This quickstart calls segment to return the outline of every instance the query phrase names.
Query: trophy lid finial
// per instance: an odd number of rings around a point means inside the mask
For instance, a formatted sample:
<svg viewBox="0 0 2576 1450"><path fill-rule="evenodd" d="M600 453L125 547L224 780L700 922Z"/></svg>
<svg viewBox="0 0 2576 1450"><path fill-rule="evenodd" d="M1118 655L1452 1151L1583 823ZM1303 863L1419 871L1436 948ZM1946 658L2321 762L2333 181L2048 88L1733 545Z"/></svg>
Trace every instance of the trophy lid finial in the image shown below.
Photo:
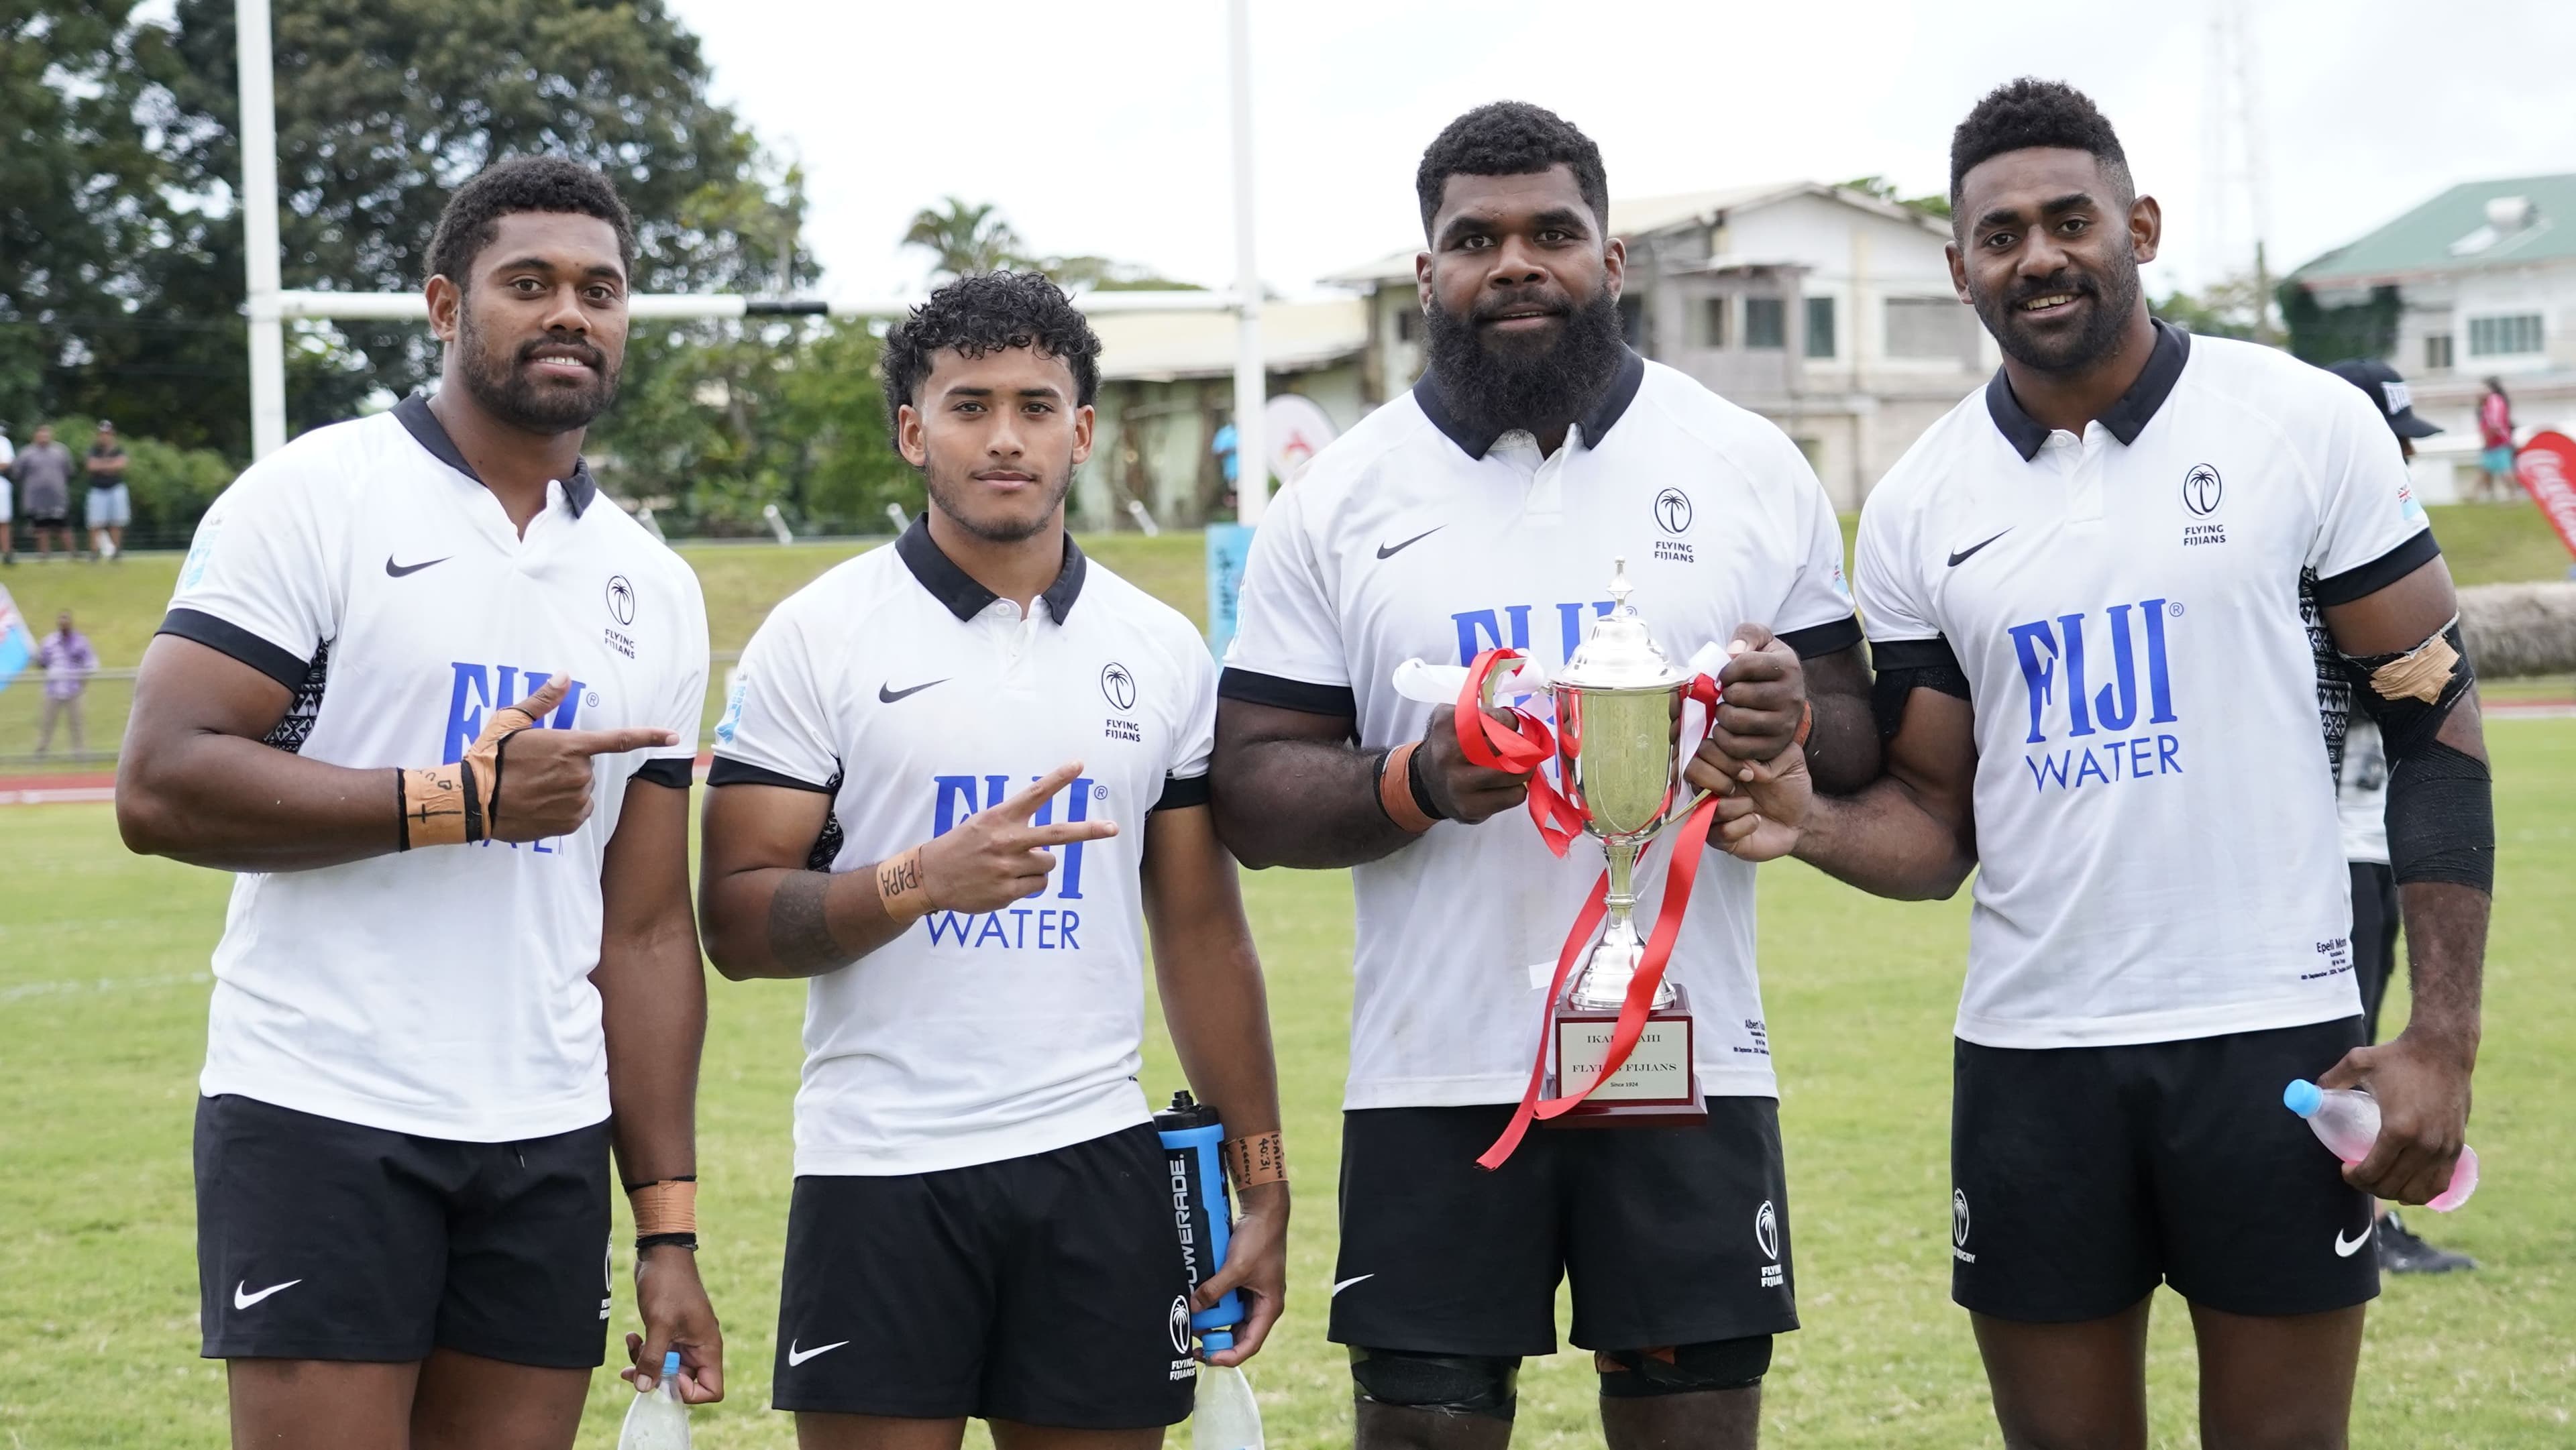
<svg viewBox="0 0 2576 1450"><path fill-rule="evenodd" d="M1559 684L1578 689L1665 689L1687 681L1687 673L1676 668L1654 641L1650 628L1628 599L1634 588L1625 571L1625 557L1614 558L1614 575L1609 587L1613 602L1610 612L1595 619L1588 636L1556 678Z"/></svg>

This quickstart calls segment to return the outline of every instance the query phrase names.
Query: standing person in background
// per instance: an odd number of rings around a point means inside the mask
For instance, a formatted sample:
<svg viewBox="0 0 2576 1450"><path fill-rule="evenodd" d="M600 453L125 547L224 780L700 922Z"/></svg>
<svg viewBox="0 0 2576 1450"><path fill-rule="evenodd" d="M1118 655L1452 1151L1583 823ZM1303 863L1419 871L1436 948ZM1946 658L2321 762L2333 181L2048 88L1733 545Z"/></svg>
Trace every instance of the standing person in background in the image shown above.
<svg viewBox="0 0 2576 1450"><path fill-rule="evenodd" d="M130 500L125 479L128 460L112 422L101 421L84 465L89 479L84 518L94 560L112 559L122 551L122 531L130 519Z"/></svg>
<svg viewBox="0 0 2576 1450"><path fill-rule="evenodd" d="M97 659L88 639L74 629L71 611L60 612L56 631L40 641L34 662L45 671L44 703L36 752L40 757L49 751L58 717L68 716L71 751L76 758L86 753L81 698L89 677L97 668Z"/></svg>
<svg viewBox="0 0 2576 1450"><path fill-rule="evenodd" d="M2481 499L2511 501L2518 487L2513 465L2514 429L2510 400L2499 378L2491 376L2484 380L2488 392L2480 400L2478 416L2481 439Z"/></svg>
<svg viewBox="0 0 2576 1450"><path fill-rule="evenodd" d="M14 564L14 528L12 502L15 489L12 474L15 452L4 426L0 426L0 564Z"/></svg>
<svg viewBox="0 0 2576 1450"><path fill-rule="evenodd" d="M17 455L10 472L21 488L21 496L41 558L49 559L57 542L70 554L71 544L66 528L69 505L69 483L73 462L70 451L55 440L50 424L37 427L31 445Z"/></svg>
<svg viewBox="0 0 2576 1450"><path fill-rule="evenodd" d="M2401 917L2387 833L2388 765L2382 734L2367 714L2350 714L2350 687L2333 669L2320 667L2321 688L2335 688L2348 720L2337 777L2341 829L2350 872L2353 921L2351 936L2357 981L2362 996L2365 1041L2378 1043L2381 1005L2391 979ZM2397 439L2401 457L2412 461L2415 440L2443 431L2414 414L2405 381L2383 361L2350 358L2327 369L2363 390L2380 410ZM2378 1200L2375 1252L2384 1273L2445 1273L2477 1267L2469 1255L2433 1247L2407 1228L2399 1213ZM2322 637L2315 639L2323 666L2332 664Z"/></svg>

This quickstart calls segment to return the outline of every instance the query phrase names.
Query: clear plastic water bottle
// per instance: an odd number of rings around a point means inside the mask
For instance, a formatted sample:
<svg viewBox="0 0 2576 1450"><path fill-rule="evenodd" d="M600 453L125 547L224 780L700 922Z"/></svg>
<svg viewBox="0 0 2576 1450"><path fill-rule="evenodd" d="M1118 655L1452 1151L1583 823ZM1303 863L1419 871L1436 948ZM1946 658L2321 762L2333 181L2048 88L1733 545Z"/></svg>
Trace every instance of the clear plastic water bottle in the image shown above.
<svg viewBox="0 0 2576 1450"><path fill-rule="evenodd" d="M1260 1415L1249 1381L1240 1367L1223 1367L1202 1363L1198 1370L1192 1425L1192 1450L1264 1450L1264 1434Z"/></svg>
<svg viewBox="0 0 2576 1450"><path fill-rule="evenodd" d="M636 1394L626 1415L618 1444L618 1450L689 1450L692 1444L685 1405L679 1397L678 1376L681 1356L676 1350L665 1353L661 1373L654 1390Z"/></svg>
<svg viewBox="0 0 2576 1450"><path fill-rule="evenodd" d="M2344 1164L2358 1163L2369 1155L2381 1128L2381 1116L2374 1097L2364 1089L2323 1089L2308 1080L2293 1080L2283 1092L2284 1105L2307 1122L2315 1134ZM2463 1205L2475 1191L2480 1176L2476 1152L2463 1144L2448 1187L2425 1206L2446 1213Z"/></svg>

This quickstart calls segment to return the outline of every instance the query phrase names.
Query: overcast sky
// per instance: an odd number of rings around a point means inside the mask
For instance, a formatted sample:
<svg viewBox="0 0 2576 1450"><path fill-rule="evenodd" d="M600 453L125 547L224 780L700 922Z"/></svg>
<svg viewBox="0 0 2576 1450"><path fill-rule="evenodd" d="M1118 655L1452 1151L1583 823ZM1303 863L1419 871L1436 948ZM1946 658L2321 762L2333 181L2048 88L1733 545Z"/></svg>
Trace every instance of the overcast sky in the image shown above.
<svg viewBox="0 0 2576 1450"><path fill-rule="evenodd" d="M1948 132L1985 89L2021 73L2069 79L2093 95L2119 128L2140 185L2163 200L2169 236L2150 286L2195 285L2251 261L2244 189L2215 193L2203 156L2213 0L2129 5L1923 0L1743 4L1660 0L1542 5L1530 0L1252 0L1259 265L1268 286L1296 295L1322 274L1420 242L1410 177L1425 143L1457 112L1493 98L1524 98L1558 111L1601 143L1615 195L1638 196L1783 179L1886 174L1911 194L1945 189ZM866 298L918 288L927 258L896 245L910 214L946 195L997 203L1038 251L1105 255L1220 286L1232 273L1223 0L832 4L817 0L669 0L704 42L719 98L737 107L764 140L805 167L812 210L807 240L827 267L826 292ZM2565 76L2576 55L2576 5L2555 0L2243 0L2256 59L2257 124L2270 170L2268 240L2276 273L2352 238L2459 180L2576 169L2576 108ZM2212 247L2212 195L2234 210L2225 250Z"/></svg>

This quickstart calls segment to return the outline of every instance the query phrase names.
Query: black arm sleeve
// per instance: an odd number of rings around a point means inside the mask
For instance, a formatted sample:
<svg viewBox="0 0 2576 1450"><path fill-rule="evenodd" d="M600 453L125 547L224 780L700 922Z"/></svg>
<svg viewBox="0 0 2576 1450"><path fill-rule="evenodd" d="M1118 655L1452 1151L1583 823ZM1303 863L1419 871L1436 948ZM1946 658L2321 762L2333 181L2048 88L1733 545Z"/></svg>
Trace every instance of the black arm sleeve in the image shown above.
<svg viewBox="0 0 2576 1450"><path fill-rule="evenodd" d="M1969 682L1946 638L1937 636L1927 640L1889 641L1873 646L1871 662L1875 672L1872 688L1872 708L1882 740L1892 739L1900 727L1907 699L1915 688L1926 688L1964 700L1971 699Z"/></svg>

